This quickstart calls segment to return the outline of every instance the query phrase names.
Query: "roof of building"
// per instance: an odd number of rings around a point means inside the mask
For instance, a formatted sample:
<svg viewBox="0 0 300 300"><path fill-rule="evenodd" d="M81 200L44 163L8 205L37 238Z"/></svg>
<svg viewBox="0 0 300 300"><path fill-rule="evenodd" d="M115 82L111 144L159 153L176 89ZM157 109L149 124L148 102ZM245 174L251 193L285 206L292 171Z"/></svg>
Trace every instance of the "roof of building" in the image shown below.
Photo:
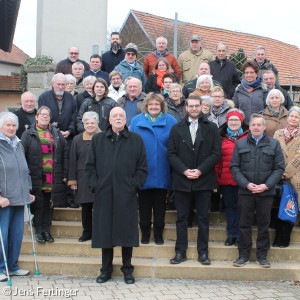
<svg viewBox="0 0 300 300"><path fill-rule="evenodd" d="M11 52L6 52L0 49L0 62L12 63L21 65L22 64L29 58L31 57L28 55L16 46L13 43L12 47Z"/></svg>
<svg viewBox="0 0 300 300"><path fill-rule="evenodd" d="M229 49L229 54L236 52L241 48L246 52L248 59L252 59L252 54L257 46L264 46L267 50L267 58L275 65L279 72L280 85L290 85L290 79L285 77L292 76L300 76L300 51L298 47L270 38L257 35L216 28L188 23L185 25L178 25L178 37L186 40L186 46L192 35L200 35L202 38L202 47L215 53L215 48L217 43L222 42L226 43ZM131 15L133 16L144 32L149 38L154 46L155 44L155 40L158 36L163 35L168 28L171 33L173 30L173 25L168 25L164 22L172 22L174 20L134 10L130 10L127 19ZM293 79L293 84L300 85L300 78ZM126 20L123 25L124 27Z"/></svg>

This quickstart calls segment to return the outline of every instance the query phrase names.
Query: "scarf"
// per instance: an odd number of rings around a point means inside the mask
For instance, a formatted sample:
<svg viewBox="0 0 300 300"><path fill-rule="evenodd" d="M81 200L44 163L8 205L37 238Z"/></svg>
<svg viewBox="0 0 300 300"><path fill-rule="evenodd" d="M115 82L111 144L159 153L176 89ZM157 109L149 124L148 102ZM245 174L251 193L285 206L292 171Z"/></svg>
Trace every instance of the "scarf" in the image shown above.
<svg viewBox="0 0 300 300"><path fill-rule="evenodd" d="M145 116L148 120L150 123L151 124L152 124L159 118L164 114L161 112L154 118L151 117L148 111L145 115Z"/></svg>
<svg viewBox="0 0 300 300"><path fill-rule="evenodd" d="M213 106L212 111L212 113L217 117L222 113L224 106L224 101L218 108L214 108Z"/></svg>
<svg viewBox="0 0 300 300"><path fill-rule="evenodd" d="M229 128L228 126L227 129L228 139L236 141L243 133L244 132L242 128L238 129L240 130L236 132L232 132Z"/></svg>
<svg viewBox="0 0 300 300"><path fill-rule="evenodd" d="M161 87L159 88L162 89L163 85L162 81L162 77L167 73L169 72L167 71L165 71L163 72L158 69L156 70L157 80L157 86Z"/></svg>
<svg viewBox="0 0 300 300"><path fill-rule="evenodd" d="M15 135L12 139L8 138L1 130L0 132L0 139L6 140L5 141L13 148L14 152L16 152L20 139Z"/></svg>
<svg viewBox="0 0 300 300"><path fill-rule="evenodd" d="M284 129L285 142L286 144L297 134L299 130L299 126L295 128L289 128L288 124Z"/></svg>
<svg viewBox="0 0 300 300"><path fill-rule="evenodd" d="M283 106L281 106L279 111L275 111L269 104L267 107L271 115L271 116L278 117L276 118L280 119L284 112L284 110Z"/></svg>
<svg viewBox="0 0 300 300"><path fill-rule="evenodd" d="M255 81L249 82L244 79L242 79L241 84L244 89L249 93L251 93L254 89L256 87L261 84L262 79L260 78L262 77L257 76L256 80Z"/></svg>

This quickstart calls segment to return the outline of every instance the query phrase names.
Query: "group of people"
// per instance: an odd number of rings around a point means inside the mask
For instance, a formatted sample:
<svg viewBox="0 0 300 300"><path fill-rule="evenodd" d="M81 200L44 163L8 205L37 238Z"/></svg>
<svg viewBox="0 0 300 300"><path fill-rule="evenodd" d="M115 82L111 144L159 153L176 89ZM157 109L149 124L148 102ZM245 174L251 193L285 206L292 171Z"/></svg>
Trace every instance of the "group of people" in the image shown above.
<svg viewBox="0 0 300 300"><path fill-rule="evenodd" d="M9 271L14 275L27 275L28 271L19 269L17 264L22 238L23 207L31 203L36 240L40 244L55 242L50 232L54 207L82 207L82 234L78 241L84 242L92 239L92 248L102 248L102 265L97 282L102 284L111 278L114 246L121 246L124 278L126 284L134 283L132 259L132 247L139 246L138 221L141 229L141 244L150 244L153 213L154 242L158 245L164 244L163 232L165 224L166 200L173 190L174 205L177 211L175 256L170 260L171 265L187 261L188 233L191 214L196 207L198 229L197 241L198 261L204 265L211 265L208 252L209 230L208 212L214 191L222 195L225 206L228 236L225 242L226 246L238 245L239 256L232 265L240 267L248 263L252 246L251 230L255 212L257 217L258 233L256 246L257 262L264 268L271 267L266 255L270 247L269 226L276 184L282 179L290 179L296 191L300 191L298 180L298 161L300 109L294 106L287 93L277 85L278 70L265 58L265 47L257 47L255 60L245 62L242 69L243 77L240 82L235 65L226 58L228 48L223 42L216 46L216 60L210 52L201 47L201 37L197 35L191 37L189 49L181 54L177 60L167 49L167 38L157 37L156 48L145 59L143 67L137 61L137 45L129 43L123 51L119 34L114 31L111 35L111 49L102 56L92 54L89 64L79 59L79 50L75 46L69 49L68 58L58 63L52 82L52 88L39 96L37 110L35 97L30 91L21 95L21 108L14 113L0 113L0 166L2 175L0 182L0 224L4 239ZM288 247L293 226L276 219L276 236L273 247ZM0 253L0 280L6 280L3 257ZM15 189L16 180L22 182Z"/></svg>

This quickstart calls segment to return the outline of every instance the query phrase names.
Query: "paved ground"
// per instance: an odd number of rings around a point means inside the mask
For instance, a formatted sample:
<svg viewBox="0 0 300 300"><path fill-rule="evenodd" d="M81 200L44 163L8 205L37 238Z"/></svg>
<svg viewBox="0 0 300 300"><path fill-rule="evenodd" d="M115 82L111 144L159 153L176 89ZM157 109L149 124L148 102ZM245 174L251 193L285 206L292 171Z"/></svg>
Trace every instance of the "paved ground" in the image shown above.
<svg viewBox="0 0 300 300"><path fill-rule="evenodd" d="M19 299L83 299L140 299L144 300L171 299L226 299L230 300L245 299L259 299L263 300L280 299L289 300L300 299L300 289L299 282L243 282L221 281L170 280L161 280L139 279L132 285L128 285L124 283L123 278L115 278L101 285L95 282L95 278L87 277L52 276L38 275L40 276L18 277L12 277L12 285L10 288L5 281L0 283L0 300Z"/></svg>

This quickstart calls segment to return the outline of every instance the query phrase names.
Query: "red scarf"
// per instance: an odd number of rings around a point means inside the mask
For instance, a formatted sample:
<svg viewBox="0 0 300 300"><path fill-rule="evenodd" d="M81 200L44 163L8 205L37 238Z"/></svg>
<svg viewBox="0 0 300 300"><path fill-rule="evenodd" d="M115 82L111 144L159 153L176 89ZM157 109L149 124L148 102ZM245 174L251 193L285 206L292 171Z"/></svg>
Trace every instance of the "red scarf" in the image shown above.
<svg viewBox="0 0 300 300"><path fill-rule="evenodd" d="M162 77L167 73L169 72L167 71L165 71L163 72L158 69L156 70L157 80L157 84L162 90L163 86L162 81Z"/></svg>
<svg viewBox="0 0 300 300"><path fill-rule="evenodd" d="M295 128L292 129L287 125L284 129L285 142L286 144L297 134L299 130L299 126Z"/></svg>

